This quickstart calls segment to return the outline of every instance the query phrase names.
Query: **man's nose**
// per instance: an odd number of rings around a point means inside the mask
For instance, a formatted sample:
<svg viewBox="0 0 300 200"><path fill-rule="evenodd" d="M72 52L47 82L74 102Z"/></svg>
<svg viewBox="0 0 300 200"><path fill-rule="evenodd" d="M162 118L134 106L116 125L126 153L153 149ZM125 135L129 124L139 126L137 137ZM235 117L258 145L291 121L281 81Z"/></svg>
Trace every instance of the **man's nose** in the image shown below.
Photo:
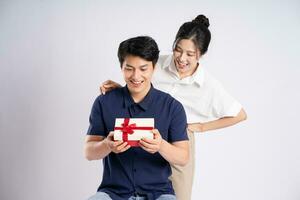
<svg viewBox="0 0 300 200"><path fill-rule="evenodd" d="M133 75L132 73L132 78L137 79L139 78L141 74L140 71L141 70L134 70Z"/></svg>

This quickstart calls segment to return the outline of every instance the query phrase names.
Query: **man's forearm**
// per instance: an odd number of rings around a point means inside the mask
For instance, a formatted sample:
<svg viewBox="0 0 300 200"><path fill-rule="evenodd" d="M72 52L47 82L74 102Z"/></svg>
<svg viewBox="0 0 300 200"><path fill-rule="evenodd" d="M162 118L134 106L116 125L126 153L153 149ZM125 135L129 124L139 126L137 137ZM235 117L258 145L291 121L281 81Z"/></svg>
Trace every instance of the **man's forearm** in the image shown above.
<svg viewBox="0 0 300 200"><path fill-rule="evenodd" d="M189 157L189 152L188 141L185 141L181 144L177 146L176 146L173 144L168 143L167 141L163 140L162 143L162 145L159 151L159 152L163 158L164 157L169 163L173 164L177 164L183 166L188 163Z"/></svg>
<svg viewBox="0 0 300 200"><path fill-rule="evenodd" d="M111 151L107 144L106 145L105 140L101 140L103 141L91 141L86 143L85 146L85 155L88 160L98 160L103 158L107 156Z"/></svg>

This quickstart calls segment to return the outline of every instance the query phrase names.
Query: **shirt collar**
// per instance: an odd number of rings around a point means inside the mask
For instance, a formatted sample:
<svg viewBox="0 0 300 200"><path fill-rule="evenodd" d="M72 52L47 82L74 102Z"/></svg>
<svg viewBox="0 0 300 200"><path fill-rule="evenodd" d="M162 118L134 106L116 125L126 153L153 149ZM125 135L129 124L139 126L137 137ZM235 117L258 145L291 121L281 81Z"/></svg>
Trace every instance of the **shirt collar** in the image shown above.
<svg viewBox="0 0 300 200"><path fill-rule="evenodd" d="M129 90L128 89L126 84L126 86L122 88L124 96L124 105L126 108L131 106L133 105L137 105L141 107L142 109L146 111L149 107L151 103L154 98L155 94L155 90L151 83L151 87L149 91L142 101L138 103L135 103L133 99L130 94Z"/></svg>
<svg viewBox="0 0 300 200"><path fill-rule="evenodd" d="M196 83L201 87L203 85L205 78L205 71L202 66L198 62L198 66L196 70L192 75L181 80L182 83L187 84L191 84L195 82ZM168 70L175 75L179 80L179 75L176 68L174 61L174 59L172 55L169 55L166 60L163 62L162 67L163 69Z"/></svg>
<svg viewBox="0 0 300 200"><path fill-rule="evenodd" d="M199 62L198 65L198 66L196 70L192 76L191 76L194 80L200 87L203 86L205 78L205 71L203 67Z"/></svg>

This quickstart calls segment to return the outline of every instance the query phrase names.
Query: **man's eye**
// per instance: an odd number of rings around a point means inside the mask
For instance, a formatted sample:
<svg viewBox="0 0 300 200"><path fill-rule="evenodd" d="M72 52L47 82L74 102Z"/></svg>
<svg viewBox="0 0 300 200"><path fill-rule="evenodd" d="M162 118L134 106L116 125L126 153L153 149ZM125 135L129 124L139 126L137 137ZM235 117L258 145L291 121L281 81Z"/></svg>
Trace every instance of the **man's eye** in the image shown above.
<svg viewBox="0 0 300 200"><path fill-rule="evenodd" d="M131 68L125 68L126 71L131 71L133 69Z"/></svg>
<svg viewBox="0 0 300 200"><path fill-rule="evenodd" d="M147 71L147 68L142 68L141 71Z"/></svg>

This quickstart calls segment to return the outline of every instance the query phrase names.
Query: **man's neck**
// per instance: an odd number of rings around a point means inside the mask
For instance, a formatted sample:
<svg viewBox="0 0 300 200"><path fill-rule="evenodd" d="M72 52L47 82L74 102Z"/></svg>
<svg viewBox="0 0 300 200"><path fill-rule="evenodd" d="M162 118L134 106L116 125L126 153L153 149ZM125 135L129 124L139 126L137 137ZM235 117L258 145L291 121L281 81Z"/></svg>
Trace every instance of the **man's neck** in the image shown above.
<svg viewBox="0 0 300 200"><path fill-rule="evenodd" d="M142 101L148 93L150 91L151 87L151 85L149 85L148 88L143 91L139 93L131 93L130 91L131 96L136 104L137 103L138 103Z"/></svg>

